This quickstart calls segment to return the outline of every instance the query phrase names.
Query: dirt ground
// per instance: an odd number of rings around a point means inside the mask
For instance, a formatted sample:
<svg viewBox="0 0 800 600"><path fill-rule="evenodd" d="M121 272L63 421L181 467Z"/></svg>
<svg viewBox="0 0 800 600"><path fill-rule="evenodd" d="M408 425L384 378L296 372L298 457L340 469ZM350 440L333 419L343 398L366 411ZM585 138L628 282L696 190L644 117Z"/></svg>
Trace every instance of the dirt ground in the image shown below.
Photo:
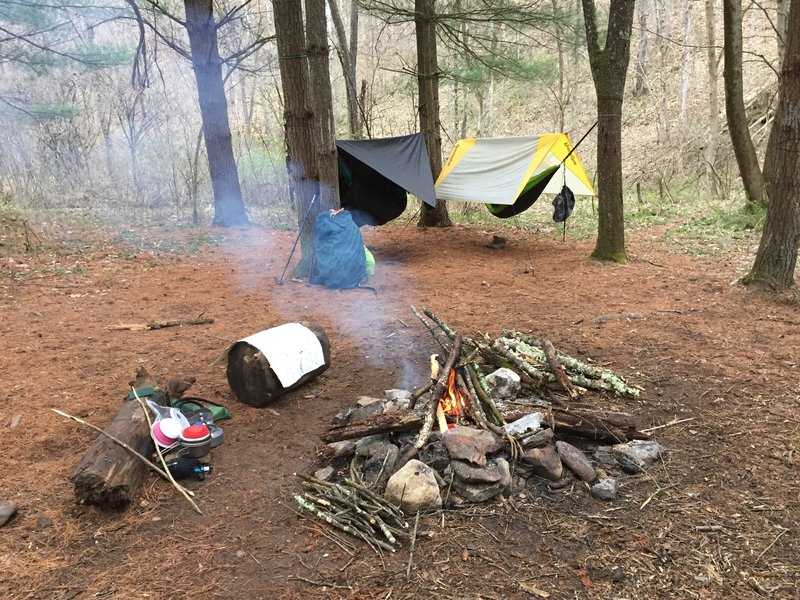
<svg viewBox="0 0 800 600"><path fill-rule="evenodd" d="M34 225L33 252L27 253L8 237L0 248L0 433L0 501L19 505L18 516L0 532L0 595L7 598L270 598L470 598L799 598L800 574L797 435L800 388L800 304L793 298L756 295L732 284L749 263L752 247L721 257L696 258L663 241L661 228L628 235L629 265L591 262L592 242L550 240L524 232L463 225L445 230L387 227L365 231L365 240L377 258L376 294L366 290L334 291L289 281L276 286L295 234L258 229L177 234L152 230L93 233ZM618 501L597 501L579 484L541 496L533 493L423 517L413 558L407 548L380 557L364 545L342 546L315 522L298 515L292 495L302 489L294 473L310 470L333 416L359 396L423 384L434 341L409 310L411 305L430 308L457 329L471 335L511 328L547 336L564 352L592 358L646 389L640 400L614 404L638 416L644 429L683 419L652 434L669 452L663 463L645 475L624 477ZM190 482L204 515L198 515L167 483L149 474L137 505L120 514L76 505L69 476L96 434L51 412L56 407L103 427L118 409L139 364L162 382L178 374L198 377L191 393L227 404L234 417L222 423L226 442L213 451L214 473L204 482ZM332 343L332 366L319 378L261 410L240 404L232 397L222 365L212 365L229 343L265 328L296 320L312 320L326 328ZM213 317L213 324L146 331L113 330L113 325L200 316ZM485 246L495 232L510 238L505 251Z"/></svg>

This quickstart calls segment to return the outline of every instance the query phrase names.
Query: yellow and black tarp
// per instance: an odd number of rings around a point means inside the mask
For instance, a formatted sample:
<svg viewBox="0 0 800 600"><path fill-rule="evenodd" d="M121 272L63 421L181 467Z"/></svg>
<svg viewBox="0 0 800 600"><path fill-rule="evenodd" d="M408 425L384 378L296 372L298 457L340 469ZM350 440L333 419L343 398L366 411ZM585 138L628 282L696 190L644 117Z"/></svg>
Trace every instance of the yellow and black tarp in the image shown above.
<svg viewBox="0 0 800 600"><path fill-rule="evenodd" d="M550 133L536 136L528 136L493 138L470 138L459 140L451 152L435 185L436 200L486 203L492 213L501 218L517 214L530 207L542 193L557 194L566 183L575 196L595 196L594 189L577 156L567 135L563 133Z"/></svg>

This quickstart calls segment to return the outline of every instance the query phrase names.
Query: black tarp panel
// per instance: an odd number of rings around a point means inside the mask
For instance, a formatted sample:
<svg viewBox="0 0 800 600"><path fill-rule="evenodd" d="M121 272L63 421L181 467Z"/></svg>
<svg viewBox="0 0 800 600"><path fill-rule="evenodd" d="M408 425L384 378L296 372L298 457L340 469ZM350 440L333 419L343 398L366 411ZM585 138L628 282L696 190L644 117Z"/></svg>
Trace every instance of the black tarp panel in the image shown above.
<svg viewBox="0 0 800 600"><path fill-rule="evenodd" d="M407 191L431 206L435 206L435 189L424 138L421 132L413 135L367 140L340 140L336 142L339 160L339 180L341 206L349 209L358 224L380 225L400 216L406 207Z"/></svg>

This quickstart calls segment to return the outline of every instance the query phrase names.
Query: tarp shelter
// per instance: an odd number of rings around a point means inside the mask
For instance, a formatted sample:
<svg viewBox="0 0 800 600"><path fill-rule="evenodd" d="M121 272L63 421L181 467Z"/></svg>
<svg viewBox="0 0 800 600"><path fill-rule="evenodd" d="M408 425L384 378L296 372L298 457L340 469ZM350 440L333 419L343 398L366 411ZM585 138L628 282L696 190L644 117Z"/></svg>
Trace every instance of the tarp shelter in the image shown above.
<svg viewBox="0 0 800 600"><path fill-rule="evenodd" d="M436 203L434 184L424 137L421 133L404 136L363 140L337 140L340 198L341 206L348 209L358 225L381 225L400 216L407 207L407 193L411 193L427 204L433 207Z"/></svg>
<svg viewBox="0 0 800 600"><path fill-rule="evenodd" d="M563 133L551 133L534 136L491 138L472 138L459 140L451 152L435 185L437 199L445 201L460 201L486 203L491 213L500 218L507 218L520 213L530 207L542 193L558 194L565 182L575 196L593 196L595 192L577 156L567 135Z"/></svg>

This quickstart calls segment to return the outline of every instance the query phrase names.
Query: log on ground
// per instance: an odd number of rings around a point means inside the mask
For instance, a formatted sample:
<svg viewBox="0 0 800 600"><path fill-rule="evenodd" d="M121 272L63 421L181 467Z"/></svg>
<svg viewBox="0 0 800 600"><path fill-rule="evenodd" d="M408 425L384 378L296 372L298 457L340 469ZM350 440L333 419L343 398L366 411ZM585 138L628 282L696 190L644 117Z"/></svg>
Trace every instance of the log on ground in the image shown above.
<svg viewBox="0 0 800 600"><path fill-rule="evenodd" d="M75 498L78 503L90 504L112 509L122 509L128 507L136 499L147 468L141 460L124 448L106 436L100 435L89 448L71 476L74 487ZM137 401L126 401L104 430L108 434L127 444L142 455L149 457L153 452L154 448L145 414Z"/></svg>

